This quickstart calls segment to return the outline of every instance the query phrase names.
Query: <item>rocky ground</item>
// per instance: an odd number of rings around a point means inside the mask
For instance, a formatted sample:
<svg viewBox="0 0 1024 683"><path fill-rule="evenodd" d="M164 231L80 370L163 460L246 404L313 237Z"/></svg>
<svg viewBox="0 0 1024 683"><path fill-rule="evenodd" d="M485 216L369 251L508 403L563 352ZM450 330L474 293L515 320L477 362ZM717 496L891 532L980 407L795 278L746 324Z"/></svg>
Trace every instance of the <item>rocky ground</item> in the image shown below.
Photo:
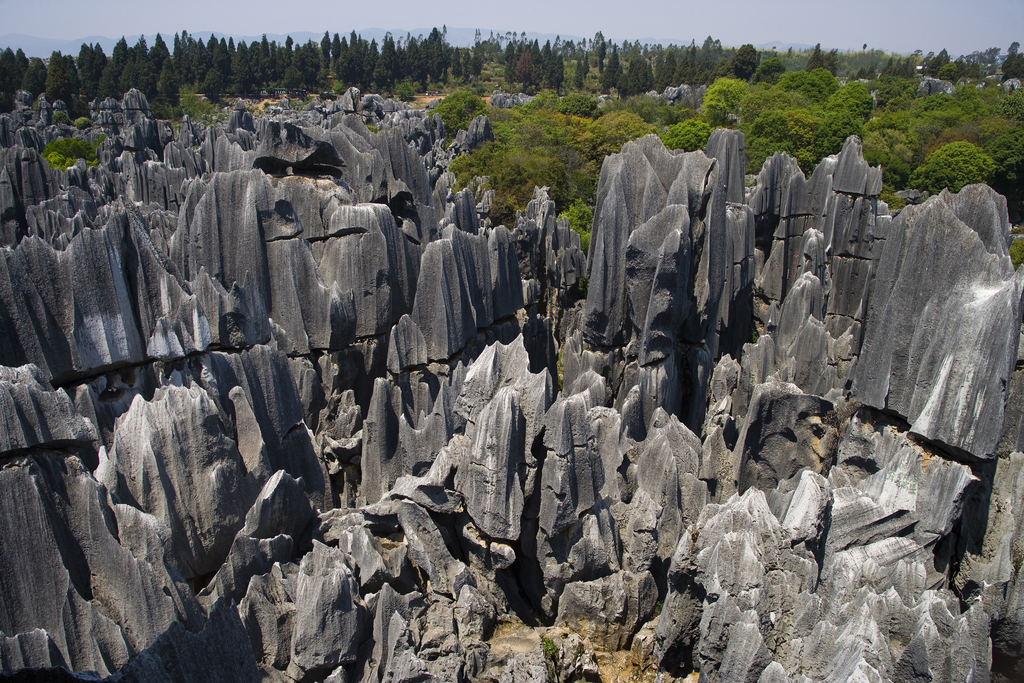
<svg viewBox="0 0 1024 683"><path fill-rule="evenodd" d="M291 109L285 101L255 118L240 101L217 125L155 121L138 91L96 103L90 132L50 123L57 102L0 116L0 600L0 665L10 680L409 682L416 681L1004 681L1024 677L1024 528L1024 348L1020 343L1024 273L1011 268L1006 201L986 186L970 186L894 213L878 200L883 171L865 164L857 137L806 178L792 158L776 153L747 189L743 134L716 130L703 152L671 152L649 135L604 160L588 254L541 187L513 226L492 226L488 191L455 190L448 163L491 137L484 116L454 137L428 112L351 90L338 100ZM54 170L39 155L48 140L75 135L91 141L103 132L97 165Z"/></svg>

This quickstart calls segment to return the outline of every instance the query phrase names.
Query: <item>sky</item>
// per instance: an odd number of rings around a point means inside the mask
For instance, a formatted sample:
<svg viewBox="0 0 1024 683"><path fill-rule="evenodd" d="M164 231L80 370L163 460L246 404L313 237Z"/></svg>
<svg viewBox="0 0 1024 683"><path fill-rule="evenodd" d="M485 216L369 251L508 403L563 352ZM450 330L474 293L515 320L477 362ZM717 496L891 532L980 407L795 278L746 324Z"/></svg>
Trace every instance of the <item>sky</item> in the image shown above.
<svg viewBox="0 0 1024 683"><path fill-rule="evenodd" d="M169 35L184 29L196 35L212 31L229 35L283 34L308 31L342 33L374 27L392 30L397 37L410 29L445 25L452 27L501 31L518 31L592 37L599 29L610 40L640 39L644 42L701 42L709 35L727 45L783 43L812 44L820 42L824 48L859 49L863 44L889 52L938 51L945 48L954 56L997 46L1004 50L1012 41L1024 41L1024 0L856 0L728 0L722 3L711 0L591 0L572 2L565 0L516 0L512 2L393 0L386 2L353 2L349 0L300 5L273 0L224 1L218 0L177 0L172 4L115 0L46 0L40 1L0 0L1 33L69 40L93 36Z"/></svg>

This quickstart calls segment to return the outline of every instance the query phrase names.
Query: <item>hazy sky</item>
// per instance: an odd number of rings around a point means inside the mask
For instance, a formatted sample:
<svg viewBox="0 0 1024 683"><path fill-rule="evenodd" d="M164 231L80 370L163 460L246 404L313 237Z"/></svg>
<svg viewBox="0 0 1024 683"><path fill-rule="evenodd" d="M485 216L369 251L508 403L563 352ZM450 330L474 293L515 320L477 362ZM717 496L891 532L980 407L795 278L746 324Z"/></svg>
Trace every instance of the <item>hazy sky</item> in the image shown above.
<svg viewBox="0 0 1024 683"><path fill-rule="evenodd" d="M114 0L0 0L1 32L63 39L161 33L214 31L236 35L314 31L345 32L373 27L395 30L439 26L517 31L591 36L598 30L615 40L645 38L701 41L710 34L727 45L781 43L822 43L823 47L845 49L863 45L898 52L949 50L953 55L998 46L1004 50L1013 40L1024 42L1024 0L812 0L592 0L574 3L563 0L514 0L497 3L478 0L351 2L296 3L277 0L177 0L173 3Z"/></svg>

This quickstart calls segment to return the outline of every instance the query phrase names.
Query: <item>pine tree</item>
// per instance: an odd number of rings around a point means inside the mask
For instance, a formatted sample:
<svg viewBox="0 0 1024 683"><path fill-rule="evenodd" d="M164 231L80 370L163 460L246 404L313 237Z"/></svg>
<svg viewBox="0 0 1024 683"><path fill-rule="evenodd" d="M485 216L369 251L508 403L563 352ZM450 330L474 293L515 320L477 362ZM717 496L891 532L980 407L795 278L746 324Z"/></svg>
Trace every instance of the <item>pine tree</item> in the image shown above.
<svg viewBox="0 0 1024 683"><path fill-rule="evenodd" d="M47 100L51 103L61 99L67 106L71 104L74 93L72 89L72 79L63 56L60 52L56 51L51 54L47 71L45 86Z"/></svg>
<svg viewBox="0 0 1024 683"><path fill-rule="evenodd" d="M603 73L602 80L602 88L604 92L610 92L611 89L617 87L621 69L617 46L613 44L611 56L609 58L608 64Z"/></svg>
<svg viewBox="0 0 1024 683"><path fill-rule="evenodd" d="M583 90L585 85L585 80L589 67L587 53L583 51L580 59L577 60L576 65L573 84L576 90Z"/></svg>

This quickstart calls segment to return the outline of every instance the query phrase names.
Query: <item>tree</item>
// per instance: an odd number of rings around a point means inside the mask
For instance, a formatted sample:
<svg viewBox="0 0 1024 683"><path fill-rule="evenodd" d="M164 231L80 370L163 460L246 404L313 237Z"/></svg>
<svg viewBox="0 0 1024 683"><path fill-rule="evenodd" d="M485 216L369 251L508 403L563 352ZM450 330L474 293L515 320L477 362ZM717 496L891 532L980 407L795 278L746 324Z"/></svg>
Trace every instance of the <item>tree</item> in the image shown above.
<svg viewBox="0 0 1024 683"><path fill-rule="evenodd" d="M774 84L778 82L779 78L786 70L785 66L781 59L777 57L771 57L758 65L753 78L753 83L763 83Z"/></svg>
<svg viewBox="0 0 1024 683"><path fill-rule="evenodd" d="M1024 78L1024 55L1019 53L1019 43L1015 41L1010 46L1007 51L1008 55L1003 63L1001 68L1004 79L1017 78Z"/></svg>
<svg viewBox="0 0 1024 683"><path fill-rule="evenodd" d="M965 185L976 183L989 183L995 174L996 166L994 160L977 146L967 141L955 141L942 146L927 157L924 165L915 170L911 175L909 181L911 186L936 193L946 188L958 193Z"/></svg>
<svg viewBox="0 0 1024 683"><path fill-rule="evenodd" d="M31 93L34 98L45 91L47 74L47 68L41 59L33 57L29 62L28 68L25 70L21 85L21 89L25 90Z"/></svg>
<svg viewBox="0 0 1024 683"><path fill-rule="evenodd" d="M54 51L51 55L46 77L45 88L47 100L53 102L60 100L69 106L75 93L72 88L72 78L65 61L60 52Z"/></svg>
<svg viewBox="0 0 1024 683"><path fill-rule="evenodd" d="M516 64L514 72L515 80L528 86L533 84L533 62L531 53L528 49L523 51Z"/></svg>
<svg viewBox="0 0 1024 683"><path fill-rule="evenodd" d="M176 71L171 60L165 60L163 66L158 83L158 90L160 94L166 101L169 105L174 106L178 105L180 85Z"/></svg>
<svg viewBox="0 0 1024 683"><path fill-rule="evenodd" d="M671 150L679 149L690 152L698 150L705 147L712 131L709 125L699 119L691 119L672 125L662 137L665 146Z"/></svg>
<svg viewBox="0 0 1024 683"><path fill-rule="evenodd" d="M755 73L758 67L758 55L756 49L750 44L745 44L738 49L733 59L732 65L734 73L737 79L744 80L750 80Z"/></svg>
<svg viewBox="0 0 1024 683"><path fill-rule="evenodd" d="M587 53L584 51L581 58L576 61L575 67L573 84L576 90L583 90L585 85L585 80L589 67L587 56Z"/></svg>
<svg viewBox="0 0 1024 683"><path fill-rule="evenodd" d="M606 55L607 47L605 39L602 32L598 31L595 35L593 45L594 43L597 59L598 72L603 75L604 71L604 62Z"/></svg>
<svg viewBox="0 0 1024 683"><path fill-rule="evenodd" d="M440 115L444 124L446 135L454 140L455 131L468 129L470 123L476 116L486 113L486 108L481 98L471 91L467 90L460 90L445 96L435 109L435 113Z"/></svg>
<svg viewBox="0 0 1024 683"><path fill-rule="evenodd" d="M748 91L746 83L737 79L719 78L706 91L703 104L704 115L711 125L724 125L738 120L740 105Z"/></svg>
<svg viewBox="0 0 1024 683"><path fill-rule="evenodd" d="M561 98L556 107L557 112L582 118L588 118L592 119L597 118L600 114L600 110L596 99L587 95L580 93L574 93Z"/></svg>
<svg viewBox="0 0 1024 683"><path fill-rule="evenodd" d="M1002 116L1024 123L1024 89L1017 89L1006 97L1000 102L999 109Z"/></svg>
<svg viewBox="0 0 1024 683"><path fill-rule="evenodd" d="M780 77L778 86L784 90L801 94L813 105L823 105L840 87L837 79L826 69L817 69L810 72L805 71L787 72Z"/></svg>
<svg viewBox="0 0 1024 683"><path fill-rule="evenodd" d="M608 64L603 73L602 78L602 88L604 92L610 92L612 88L617 88L621 69L619 55L617 46L613 44L612 51Z"/></svg>
<svg viewBox="0 0 1024 683"><path fill-rule="evenodd" d="M938 54L931 58L926 65L924 71L926 75L938 79L940 70L946 65L950 63L950 59L947 51L944 49Z"/></svg>
<svg viewBox="0 0 1024 683"><path fill-rule="evenodd" d="M1011 214L1015 211L1024 211L1024 127L1017 127L997 137L987 145L987 151L991 156L996 166L992 181L992 187L1008 198L1010 205ZM1017 93L1024 92L1018 89Z"/></svg>
<svg viewBox="0 0 1024 683"><path fill-rule="evenodd" d="M824 68L824 61L822 56L820 43L817 43L808 59L805 67L805 71L809 72L817 69Z"/></svg>

